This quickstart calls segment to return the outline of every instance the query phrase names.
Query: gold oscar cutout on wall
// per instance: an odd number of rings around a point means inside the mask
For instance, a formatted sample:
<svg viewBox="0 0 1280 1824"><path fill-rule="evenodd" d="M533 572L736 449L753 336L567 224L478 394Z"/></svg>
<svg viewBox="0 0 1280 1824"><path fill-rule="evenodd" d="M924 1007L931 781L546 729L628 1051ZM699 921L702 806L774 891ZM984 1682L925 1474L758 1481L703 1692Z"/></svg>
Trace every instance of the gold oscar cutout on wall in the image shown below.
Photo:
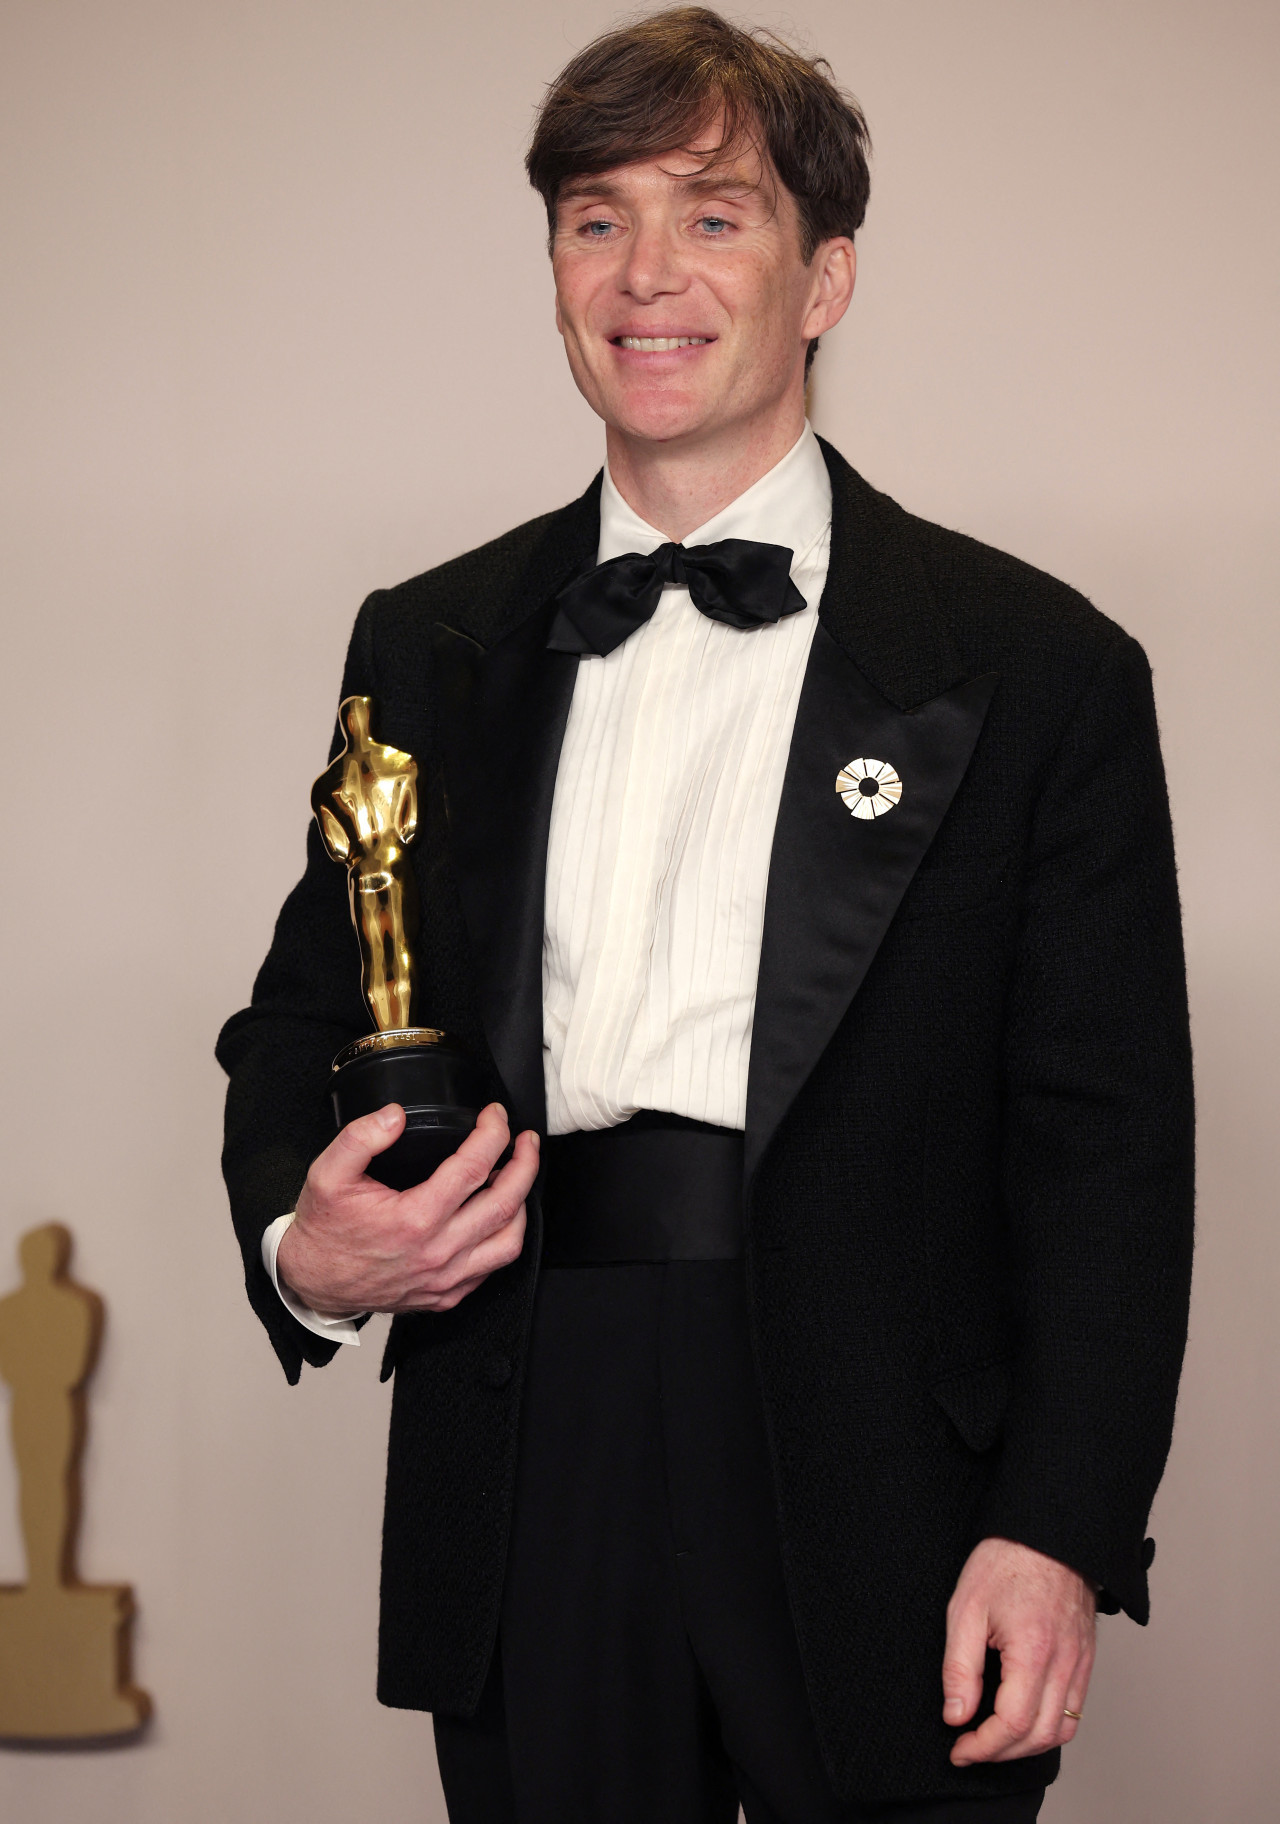
<svg viewBox="0 0 1280 1824"><path fill-rule="evenodd" d="M48 1224L24 1234L18 1249L24 1284L0 1301L0 1376L10 1389L10 1429L17 1472L20 1521L26 1557L27 1583L0 1587L0 1740L54 1743L123 1737L140 1731L150 1713L150 1698L130 1683L130 1627L135 1605L129 1585L83 1585L75 1572L75 1548L80 1502L79 1466L85 1435L85 1385L94 1365L102 1332L103 1301L67 1277L72 1236L61 1224Z"/></svg>

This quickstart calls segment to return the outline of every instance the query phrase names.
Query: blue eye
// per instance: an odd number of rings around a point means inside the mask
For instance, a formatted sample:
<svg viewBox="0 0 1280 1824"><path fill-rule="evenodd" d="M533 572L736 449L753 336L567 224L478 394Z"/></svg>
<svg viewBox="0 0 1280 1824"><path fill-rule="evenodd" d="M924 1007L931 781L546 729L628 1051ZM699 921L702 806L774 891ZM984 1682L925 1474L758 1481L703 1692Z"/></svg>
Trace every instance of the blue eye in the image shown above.
<svg viewBox="0 0 1280 1824"><path fill-rule="evenodd" d="M590 238L603 238L611 230L612 224L606 221L597 220L585 224L585 230Z"/></svg>
<svg viewBox="0 0 1280 1824"><path fill-rule="evenodd" d="M725 218L710 216L700 219L700 226L712 234L716 234L729 225Z"/></svg>

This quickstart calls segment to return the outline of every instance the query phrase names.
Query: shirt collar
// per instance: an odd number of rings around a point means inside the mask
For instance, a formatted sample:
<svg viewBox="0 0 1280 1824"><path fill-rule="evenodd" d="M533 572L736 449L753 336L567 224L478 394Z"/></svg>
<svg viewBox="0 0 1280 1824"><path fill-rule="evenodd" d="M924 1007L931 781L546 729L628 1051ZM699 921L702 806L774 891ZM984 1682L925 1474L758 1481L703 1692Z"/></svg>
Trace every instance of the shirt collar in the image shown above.
<svg viewBox="0 0 1280 1824"><path fill-rule="evenodd" d="M831 482L818 440L808 422L792 449L764 476L681 542L690 547L727 538L743 538L785 546L793 552L793 569L801 563L830 525L832 509ZM630 507L615 487L606 462L600 501L600 537L597 563L634 551L645 556L669 540Z"/></svg>

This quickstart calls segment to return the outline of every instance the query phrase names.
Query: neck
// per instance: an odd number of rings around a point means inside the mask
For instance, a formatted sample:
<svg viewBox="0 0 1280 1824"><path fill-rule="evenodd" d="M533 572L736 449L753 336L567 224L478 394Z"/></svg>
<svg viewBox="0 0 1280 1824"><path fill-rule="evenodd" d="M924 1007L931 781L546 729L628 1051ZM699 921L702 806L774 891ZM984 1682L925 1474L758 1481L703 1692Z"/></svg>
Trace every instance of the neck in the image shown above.
<svg viewBox="0 0 1280 1824"><path fill-rule="evenodd" d="M723 429L702 439L659 441L631 436L612 425L607 426L607 451L610 475L622 498L648 523L676 544L736 499L778 463L796 443L805 425L803 391L766 421Z"/></svg>

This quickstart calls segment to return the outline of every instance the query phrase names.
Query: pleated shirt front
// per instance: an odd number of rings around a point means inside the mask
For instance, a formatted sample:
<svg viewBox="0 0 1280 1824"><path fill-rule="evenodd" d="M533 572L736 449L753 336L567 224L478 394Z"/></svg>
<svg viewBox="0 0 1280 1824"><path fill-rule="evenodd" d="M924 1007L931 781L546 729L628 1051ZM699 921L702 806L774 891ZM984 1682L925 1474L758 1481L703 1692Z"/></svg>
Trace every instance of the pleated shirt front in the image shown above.
<svg viewBox="0 0 1280 1824"><path fill-rule="evenodd" d="M744 1127L747 1081L770 852L797 706L829 560L832 489L819 445L810 427L771 472L682 542L690 546L743 537L792 549L791 575L807 607L773 625L741 631L700 614L685 587L668 585L651 619L608 655L580 658L557 778L549 835L543 954L544 1058L549 1130L553 1134L617 1125L641 1108L663 1110L728 1127ZM598 562L629 552L647 553L668 541L625 503L605 469Z"/></svg>

